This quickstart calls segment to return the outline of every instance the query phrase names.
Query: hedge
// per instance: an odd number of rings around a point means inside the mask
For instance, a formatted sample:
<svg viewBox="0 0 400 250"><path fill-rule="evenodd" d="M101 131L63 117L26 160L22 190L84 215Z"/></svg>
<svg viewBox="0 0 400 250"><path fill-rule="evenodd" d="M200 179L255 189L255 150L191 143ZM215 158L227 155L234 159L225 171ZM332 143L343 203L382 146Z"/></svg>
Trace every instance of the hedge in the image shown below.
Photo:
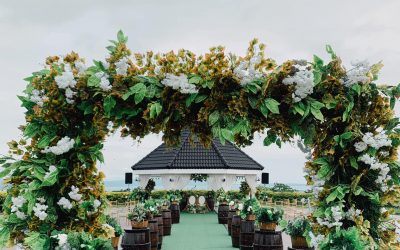
<svg viewBox="0 0 400 250"><path fill-rule="evenodd" d="M273 201L279 201L287 199L291 200L297 199L299 200L305 198L305 199L314 197L313 196L313 194L308 192L302 192L298 191L294 192L275 192L270 190L270 189L262 187L258 187L257 190L256 195L257 199L262 200L266 200L271 197Z"/></svg>

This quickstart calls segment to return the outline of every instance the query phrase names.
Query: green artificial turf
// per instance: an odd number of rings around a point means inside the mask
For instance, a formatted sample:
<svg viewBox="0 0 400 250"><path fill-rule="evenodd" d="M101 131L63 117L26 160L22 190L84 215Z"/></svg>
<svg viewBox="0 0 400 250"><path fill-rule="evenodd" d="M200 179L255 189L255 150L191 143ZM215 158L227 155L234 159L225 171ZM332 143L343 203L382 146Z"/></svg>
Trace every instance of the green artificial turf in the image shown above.
<svg viewBox="0 0 400 250"><path fill-rule="evenodd" d="M172 232L170 236L164 236L163 241L162 250L197 250L210 249L219 250L234 249L231 244L231 239L225 226L218 223L217 215L215 213L199 214L195 214L181 213L180 224L173 224L172 228Z"/></svg>

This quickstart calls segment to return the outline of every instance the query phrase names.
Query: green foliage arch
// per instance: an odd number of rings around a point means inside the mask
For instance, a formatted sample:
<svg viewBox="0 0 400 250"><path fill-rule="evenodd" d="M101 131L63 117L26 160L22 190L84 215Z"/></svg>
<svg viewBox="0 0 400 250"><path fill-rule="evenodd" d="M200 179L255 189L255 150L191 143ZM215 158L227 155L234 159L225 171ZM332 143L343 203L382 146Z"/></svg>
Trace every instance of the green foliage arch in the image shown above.
<svg viewBox="0 0 400 250"><path fill-rule="evenodd" d="M187 50L157 54L152 52L132 54L126 45L127 37L120 31L117 40L107 47L109 54L104 61L95 61L89 68L74 51L63 57L55 56L47 58L45 68L27 78L28 84L23 96L19 97L26 110L26 124L21 127L23 139L9 143L12 156L3 158L1 175L8 184L7 197L4 203L4 216L1 220L0 245L19 242L33 249L38 247L53 248L58 244L57 235L76 232L100 239L106 230L102 227L105 220L103 213L106 206L104 197L103 174L96 169L96 161L104 161L101 151L106 135L121 127L121 136L130 136L136 140L150 133L164 132L163 139L169 146L179 143L181 129L188 128L207 146L214 137L241 145L251 145L254 132L262 132L268 129L264 142L266 146L301 139L301 147L310 153L310 159L305 166L307 182L312 185L315 196L311 239L317 243L338 235L354 235L370 246L396 246L394 228L387 225L391 210L385 211L386 205L398 205L399 165L397 161L397 150L399 143L398 119L393 114L395 99L400 93L399 86L376 85L376 81L381 64L356 63L352 69L346 70L331 48L326 46L331 59L328 63L316 56L309 62L302 60L290 60L279 65L264 56L264 45L252 40L244 58L225 53L224 47L214 47L204 55L198 56Z"/></svg>

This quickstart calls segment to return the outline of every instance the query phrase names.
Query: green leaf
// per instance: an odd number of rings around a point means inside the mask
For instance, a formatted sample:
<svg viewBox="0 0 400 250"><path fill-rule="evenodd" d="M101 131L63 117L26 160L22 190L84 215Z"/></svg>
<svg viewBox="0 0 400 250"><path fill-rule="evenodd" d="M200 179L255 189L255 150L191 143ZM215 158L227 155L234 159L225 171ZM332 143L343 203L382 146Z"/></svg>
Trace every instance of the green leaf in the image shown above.
<svg viewBox="0 0 400 250"><path fill-rule="evenodd" d="M41 186L41 187L50 186L54 185L58 179L58 175L59 171L58 169L54 171L55 172L50 173L50 175L45 179L44 180Z"/></svg>
<svg viewBox="0 0 400 250"><path fill-rule="evenodd" d="M190 107L190 106L193 102L197 96L199 94L195 93L190 94L188 97L187 97L185 102L186 106L186 107Z"/></svg>
<svg viewBox="0 0 400 250"><path fill-rule="evenodd" d="M39 149L40 148L42 149L48 146L52 141L53 139L54 141L55 137L51 135L46 135L42 137L39 141L37 145Z"/></svg>
<svg viewBox="0 0 400 250"><path fill-rule="evenodd" d="M50 245L49 237L48 236L44 234L40 234L39 232L29 232L27 237L24 239L24 243L32 249L49 249Z"/></svg>
<svg viewBox="0 0 400 250"><path fill-rule="evenodd" d="M7 226L3 226L0 230L0 247L5 247L7 244L10 237L10 230Z"/></svg>
<svg viewBox="0 0 400 250"><path fill-rule="evenodd" d="M330 193L329 196L325 199L328 203L333 201L337 198L338 192L338 190L336 189Z"/></svg>
<svg viewBox="0 0 400 250"><path fill-rule="evenodd" d="M271 98L267 98L265 101L265 104L268 109L273 113L275 114L279 114L279 107L280 103L275 100Z"/></svg>
<svg viewBox="0 0 400 250"><path fill-rule="evenodd" d="M136 93L134 98L135 104L138 104L143 101L143 100L145 96L146 92L145 91L143 92Z"/></svg>
<svg viewBox="0 0 400 250"><path fill-rule="evenodd" d="M268 133L266 137L264 139L263 144L264 146L268 146L272 144L273 143L275 143L277 139L277 135L274 133Z"/></svg>
<svg viewBox="0 0 400 250"><path fill-rule="evenodd" d="M201 82L202 80L202 78L201 77L196 75L196 76L191 77L188 82L190 84L197 84Z"/></svg>
<svg viewBox="0 0 400 250"><path fill-rule="evenodd" d="M355 157L351 156L350 159L350 163L351 167L355 168L353 169L358 169L358 165L357 161Z"/></svg>
<svg viewBox="0 0 400 250"><path fill-rule="evenodd" d="M135 94L137 93L146 92L146 88L147 89L145 84L141 82L138 83L134 85L134 86L130 88L130 91Z"/></svg>
<svg viewBox="0 0 400 250"><path fill-rule="evenodd" d="M87 85L91 87L99 87L100 85L101 80L94 74L92 75L88 78Z"/></svg>
<svg viewBox="0 0 400 250"><path fill-rule="evenodd" d="M115 99L111 96L107 96L104 100L103 107L104 105L104 110L107 116L109 116L111 112L111 110L115 107L116 103Z"/></svg>
<svg viewBox="0 0 400 250"><path fill-rule="evenodd" d="M335 57L337 57L335 53L330 45L326 45L326 49L327 53L328 53L332 56L331 57L333 60L337 58Z"/></svg>
<svg viewBox="0 0 400 250"><path fill-rule="evenodd" d="M254 97L250 96L248 97L248 101L250 105L253 109L256 109L258 100Z"/></svg>
<svg viewBox="0 0 400 250"><path fill-rule="evenodd" d="M205 98L206 100L208 96L206 95L198 95L197 97L196 95L195 102L195 103L199 103L205 100Z"/></svg>
<svg viewBox="0 0 400 250"><path fill-rule="evenodd" d="M220 116L218 111L216 111L212 112L209 116L209 125L212 126L216 123L218 122Z"/></svg>
<svg viewBox="0 0 400 250"><path fill-rule="evenodd" d="M260 106L260 110L263 115L267 118L268 116L269 110L265 104L265 102Z"/></svg>
<svg viewBox="0 0 400 250"><path fill-rule="evenodd" d="M234 136L232 131L228 129L221 129L221 134L224 139L232 142L234 141Z"/></svg>
<svg viewBox="0 0 400 250"><path fill-rule="evenodd" d="M324 120L324 119L323 115L320 110L311 106L311 112L315 118L321 121L322 123Z"/></svg>
<svg viewBox="0 0 400 250"><path fill-rule="evenodd" d="M303 108L304 108L304 105L301 103L295 103L293 107L296 112L302 116L304 116L305 112Z"/></svg>
<svg viewBox="0 0 400 250"><path fill-rule="evenodd" d="M353 84L351 88L353 90L357 93L358 97L361 93L361 86L358 84Z"/></svg>
<svg viewBox="0 0 400 250"><path fill-rule="evenodd" d="M156 117L160 114L162 110L162 105L161 107L160 103L156 102L157 103L153 103L150 107L150 118L152 119Z"/></svg>
<svg viewBox="0 0 400 250"><path fill-rule="evenodd" d="M350 131L343 133L341 136L342 139L348 140L352 138L352 132Z"/></svg>
<svg viewBox="0 0 400 250"><path fill-rule="evenodd" d="M3 165L2 166L3 170L0 173L0 178L3 178L8 175L11 171L15 169L18 165L14 163L14 164L7 163Z"/></svg>
<svg viewBox="0 0 400 250"><path fill-rule="evenodd" d="M117 38L118 42L122 43L126 43L128 39L128 37L126 37L122 31L123 30L119 30L117 34Z"/></svg>

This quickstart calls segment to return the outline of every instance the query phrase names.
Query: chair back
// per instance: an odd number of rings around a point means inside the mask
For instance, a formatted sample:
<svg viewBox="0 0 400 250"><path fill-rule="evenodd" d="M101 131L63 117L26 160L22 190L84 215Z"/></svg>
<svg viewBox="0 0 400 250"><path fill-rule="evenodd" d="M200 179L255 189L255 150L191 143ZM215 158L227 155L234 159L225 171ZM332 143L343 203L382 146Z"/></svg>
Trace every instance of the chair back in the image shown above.
<svg viewBox="0 0 400 250"><path fill-rule="evenodd" d="M196 201L196 198L194 196L190 196L188 201L190 205L195 205Z"/></svg>
<svg viewBox="0 0 400 250"><path fill-rule="evenodd" d="M206 201L205 197L204 196L200 196L198 199L199 204L200 206L204 206Z"/></svg>

